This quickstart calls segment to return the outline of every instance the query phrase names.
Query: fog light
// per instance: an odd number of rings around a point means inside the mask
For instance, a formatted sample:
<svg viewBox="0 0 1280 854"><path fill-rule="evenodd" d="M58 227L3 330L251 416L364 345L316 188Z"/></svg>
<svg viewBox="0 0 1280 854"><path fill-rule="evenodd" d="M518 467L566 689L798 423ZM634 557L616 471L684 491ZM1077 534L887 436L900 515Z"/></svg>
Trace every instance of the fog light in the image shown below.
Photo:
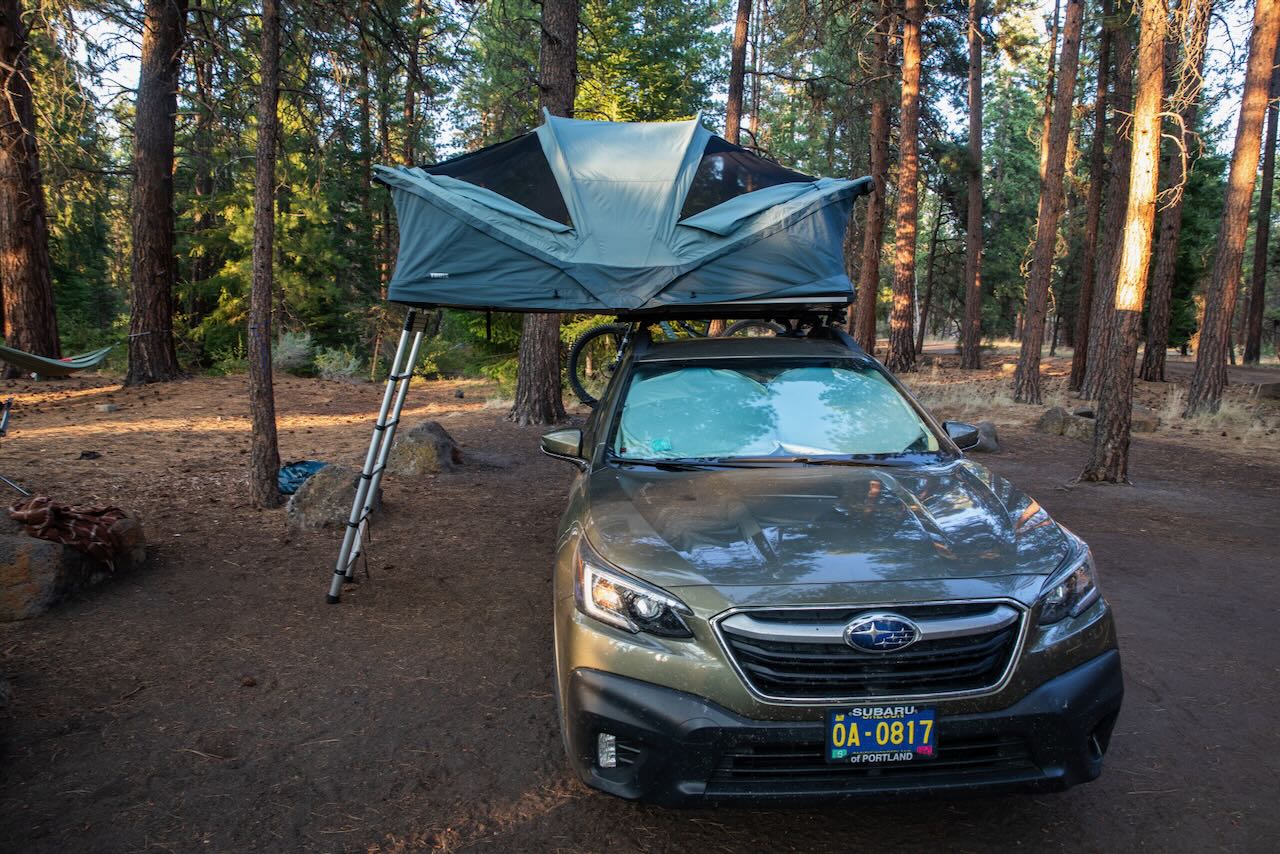
<svg viewBox="0 0 1280 854"><path fill-rule="evenodd" d="M599 733L597 743L597 765L602 768L613 768L617 766L617 743L616 736L606 733Z"/></svg>

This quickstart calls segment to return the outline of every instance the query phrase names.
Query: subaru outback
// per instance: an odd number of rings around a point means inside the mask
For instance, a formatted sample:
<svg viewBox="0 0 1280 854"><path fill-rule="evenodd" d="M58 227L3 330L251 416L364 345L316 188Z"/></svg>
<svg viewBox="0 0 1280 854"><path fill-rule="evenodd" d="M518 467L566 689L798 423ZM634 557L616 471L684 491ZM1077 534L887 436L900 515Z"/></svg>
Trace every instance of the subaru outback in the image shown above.
<svg viewBox="0 0 1280 854"><path fill-rule="evenodd" d="M542 450L578 466L558 536L554 575L554 638L556 689L563 739L571 764L587 784L615 795L669 804L821 798L911 792L1066 788L1098 776L1123 697L1115 627L1087 545L1009 482L964 455L979 439L969 424L936 421L895 378L836 327L817 325L802 336L689 339L656 344L642 337L627 347L603 395L582 428L546 434Z"/></svg>

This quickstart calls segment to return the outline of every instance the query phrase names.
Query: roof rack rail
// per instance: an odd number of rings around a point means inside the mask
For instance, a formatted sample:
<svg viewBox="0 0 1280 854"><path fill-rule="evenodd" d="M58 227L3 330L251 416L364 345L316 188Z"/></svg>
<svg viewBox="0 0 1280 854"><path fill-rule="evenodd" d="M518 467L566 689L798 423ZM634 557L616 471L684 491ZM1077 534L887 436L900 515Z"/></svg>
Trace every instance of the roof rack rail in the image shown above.
<svg viewBox="0 0 1280 854"><path fill-rule="evenodd" d="M828 302L815 302L811 300L787 301L782 300L756 303L675 304L665 306L622 311L615 314L620 322L655 322L660 320L759 319L782 321L796 319L820 320L826 324L843 323L848 308L854 300L850 297Z"/></svg>

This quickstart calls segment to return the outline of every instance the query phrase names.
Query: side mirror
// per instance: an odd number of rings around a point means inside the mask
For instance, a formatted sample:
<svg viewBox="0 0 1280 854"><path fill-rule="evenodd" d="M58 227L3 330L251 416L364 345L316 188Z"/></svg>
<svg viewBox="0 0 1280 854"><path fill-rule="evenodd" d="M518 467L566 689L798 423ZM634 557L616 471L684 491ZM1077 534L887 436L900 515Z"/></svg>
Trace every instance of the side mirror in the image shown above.
<svg viewBox="0 0 1280 854"><path fill-rule="evenodd" d="M942 424L949 437L961 451L967 451L976 447L980 441L980 434L976 427L967 423L955 421L948 421Z"/></svg>
<svg viewBox="0 0 1280 854"><path fill-rule="evenodd" d="M549 456L569 461L582 468L586 468L586 463L581 454L582 430L575 428L571 428L553 431L542 436L541 441L541 450Z"/></svg>

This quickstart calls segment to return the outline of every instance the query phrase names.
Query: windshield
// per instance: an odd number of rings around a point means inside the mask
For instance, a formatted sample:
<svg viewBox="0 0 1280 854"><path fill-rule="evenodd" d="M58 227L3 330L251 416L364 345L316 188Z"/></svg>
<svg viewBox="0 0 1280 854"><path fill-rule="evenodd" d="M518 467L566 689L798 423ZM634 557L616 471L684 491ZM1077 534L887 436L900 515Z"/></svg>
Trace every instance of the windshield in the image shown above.
<svg viewBox="0 0 1280 854"><path fill-rule="evenodd" d="M780 364L777 359L737 359L718 362L641 364L636 369L626 393L612 441L612 450L619 459L644 461L778 457L880 457L939 452L938 438L885 376L872 365L849 359L787 360Z"/></svg>

